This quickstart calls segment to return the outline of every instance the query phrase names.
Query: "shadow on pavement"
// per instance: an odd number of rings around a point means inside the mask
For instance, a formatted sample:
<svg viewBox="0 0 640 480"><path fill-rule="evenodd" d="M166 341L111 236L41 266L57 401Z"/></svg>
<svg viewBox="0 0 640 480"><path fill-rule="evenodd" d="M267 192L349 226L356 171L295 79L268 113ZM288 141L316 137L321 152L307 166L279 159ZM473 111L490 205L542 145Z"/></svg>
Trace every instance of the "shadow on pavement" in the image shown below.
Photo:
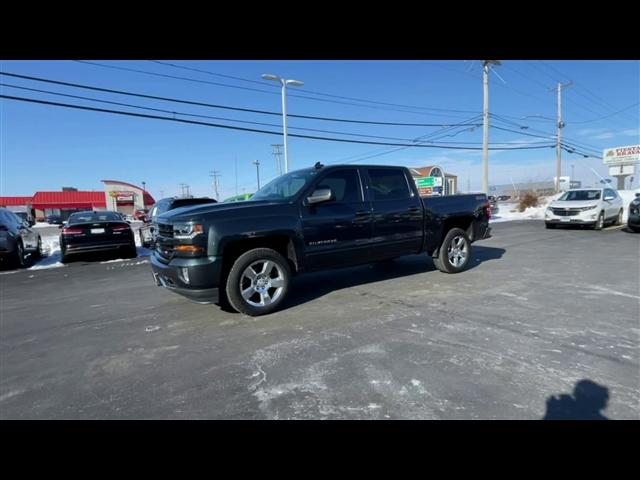
<svg viewBox="0 0 640 480"><path fill-rule="evenodd" d="M562 394L558 396L552 396L547 399L546 406L547 410L543 420L608 420L608 418L601 413L607 406L609 398L609 391L607 387L598 384L588 379L583 379L576 383L573 394Z"/></svg>
<svg viewBox="0 0 640 480"><path fill-rule="evenodd" d="M395 260L342 269L336 269L306 274L294 279L288 297L281 310L293 307L321 297L333 291L381 281L424 273L436 270L431 259L425 254L419 254L399 258ZM473 269L482 263L487 261L501 258L505 252L503 248L498 248L474 245L472 249L472 256L467 270Z"/></svg>

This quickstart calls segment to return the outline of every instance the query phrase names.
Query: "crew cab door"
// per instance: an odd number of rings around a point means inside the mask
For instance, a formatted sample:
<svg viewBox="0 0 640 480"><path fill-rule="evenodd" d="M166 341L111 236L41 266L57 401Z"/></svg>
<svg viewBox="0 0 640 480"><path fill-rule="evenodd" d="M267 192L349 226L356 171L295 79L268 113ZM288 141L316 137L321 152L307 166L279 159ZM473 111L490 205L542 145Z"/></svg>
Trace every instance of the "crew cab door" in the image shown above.
<svg viewBox="0 0 640 480"><path fill-rule="evenodd" d="M330 171L319 177L304 195L302 202L301 216L306 258L306 267L310 270L366 263L370 257L368 251L372 235L372 217L370 204L364 200L364 192L360 174L356 167L349 167ZM330 188L333 195L330 200L319 203L309 204L307 199L315 190Z"/></svg>
<svg viewBox="0 0 640 480"><path fill-rule="evenodd" d="M403 168L383 167L367 167L368 191L373 207L373 239L371 251L372 260L388 258L419 252L422 246L424 231L424 224L422 200L410 185L410 179Z"/></svg>

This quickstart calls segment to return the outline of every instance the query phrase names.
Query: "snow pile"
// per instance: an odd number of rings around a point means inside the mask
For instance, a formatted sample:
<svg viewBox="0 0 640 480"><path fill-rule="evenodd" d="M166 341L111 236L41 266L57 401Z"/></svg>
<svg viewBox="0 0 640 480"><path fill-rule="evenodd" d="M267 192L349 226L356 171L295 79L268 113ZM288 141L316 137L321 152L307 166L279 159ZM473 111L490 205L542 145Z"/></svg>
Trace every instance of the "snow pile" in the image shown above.
<svg viewBox="0 0 640 480"><path fill-rule="evenodd" d="M498 203L498 213L492 216L490 222L494 223L507 221L522 220L543 220L547 206L553 201L557 199L562 194L556 194L546 197L541 197L537 207L530 207L521 212L518 211L518 203Z"/></svg>

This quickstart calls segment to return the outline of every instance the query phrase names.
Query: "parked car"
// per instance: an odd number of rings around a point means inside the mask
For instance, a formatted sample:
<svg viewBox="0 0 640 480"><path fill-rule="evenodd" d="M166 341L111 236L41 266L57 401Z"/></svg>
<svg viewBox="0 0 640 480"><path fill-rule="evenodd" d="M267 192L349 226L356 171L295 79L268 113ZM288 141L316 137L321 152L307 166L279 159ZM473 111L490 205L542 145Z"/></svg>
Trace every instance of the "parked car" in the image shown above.
<svg viewBox="0 0 640 480"><path fill-rule="evenodd" d="M623 206L622 198L612 188L592 188L590 189L574 189L566 191L559 199L552 201L545 211L545 220L546 228L554 228L558 225L571 224L586 225L600 231L606 223L622 224Z"/></svg>
<svg viewBox="0 0 640 480"><path fill-rule="evenodd" d="M248 193L244 193L246 194L243 194L231 197L224 200L224 203L234 202L243 201L249 200L252 196L254 194Z"/></svg>
<svg viewBox="0 0 640 480"><path fill-rule="evenodd" d="M61 262L67 262L72 254L110 250L122 250L124 254L134 258L137 254L133 232L130 226L118 212L108 211L89 211L74 213L70 216L61 232L60 239Z"/></svg>
<svg viewBox="0 0 640 480"><path fill-rule="evenodd" d="M36 230L32 229L28 222L25 221L12 212L4 208L0 208L0 259L4 262L8 263L11 267L19 268L24 267L27 263L27 257L38 258L42 256L42 243L40 235Z"/></svg>
<svg viewBox="0 0 640 480"><path fill-rule="evenodd" d="M30 227L34 225L35 223L33 219L29 213L25 212L13 212L21 221L26 222Z"/></svg>
<svg viewBox="0 0 640 480"><path fill-rule="evenodd" d="M495 196L489 196L486 198L490 201L492 215L495 214L497 214L499 210L498 201Z"/></svg>
<svg viewBox="0 0 640 480"><path fill-rule="evenodd" d="M488 237L490 206L485 193L421 198L409 169L401 167L333 165L325 167L317 163L315 167L287 173L269 183L246 202L201 205L169 211L157 217L156 247L151 257L152 270L156 284L201 303L215 303L223 294L235 310L252 316L274 312L288 295L292 275L309 271L363 264L424 252L432 257L437 268L446 273L458 273L469 265L471 242Z"/></svg>
<svg viewBox="0 0 640 480"><path fill-rule="evenodd" d="M54 225L62 225L63 223L62 217L59 215L49 215L45 217L45 222Z"/></svg>
<svg viewBox="0 0 640 480"><path fill-rule="evenodd" d="M168 211L188 206L216 203L218 202L214 199L206 197L190 198L185 198L172 197L159 200L152 208L149 213L149 221L151 224L145 225L140 228L140 233L141 243L145 248L149 248L153 247L155 230L154 224L158 216Z"/></svg>
<svg viewBox="0 0 640 480"><path fill-rule="evenodd" d="M497 200L501 202L503 201L507 201L511 199L511 196L507 195L502 195L497 197Z"/></svg>
<svg viewBox="0 0 640 480"><path fill-rule="evenodd" d="M633 230L635 232L640 232L640 193L635 193L636 198L630 203L629 208L628 220L627 224L629 229Z"/></svg>

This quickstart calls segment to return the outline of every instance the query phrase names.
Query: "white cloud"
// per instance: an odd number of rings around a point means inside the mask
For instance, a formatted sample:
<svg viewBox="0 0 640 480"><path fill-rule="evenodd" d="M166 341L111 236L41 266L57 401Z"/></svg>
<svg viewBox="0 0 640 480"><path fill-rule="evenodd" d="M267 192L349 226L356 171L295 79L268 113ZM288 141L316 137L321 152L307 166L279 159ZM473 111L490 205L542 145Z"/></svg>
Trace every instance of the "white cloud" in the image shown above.
<svg viewBox="0 0 640 480"><path fill-rule="evenodd" d="M637 129L631 129L623 130L621 133L621 135L628 136L632 136L639 137L640 135L640 128L635 128Z"/></svg>
<svg viewBox="0 0 640 480"><path fill-rule="evenodd" d="M591 138L599 140L612 138L616 136L613 132L606 132L601 134L600 134L593 137Z"/></svg>

